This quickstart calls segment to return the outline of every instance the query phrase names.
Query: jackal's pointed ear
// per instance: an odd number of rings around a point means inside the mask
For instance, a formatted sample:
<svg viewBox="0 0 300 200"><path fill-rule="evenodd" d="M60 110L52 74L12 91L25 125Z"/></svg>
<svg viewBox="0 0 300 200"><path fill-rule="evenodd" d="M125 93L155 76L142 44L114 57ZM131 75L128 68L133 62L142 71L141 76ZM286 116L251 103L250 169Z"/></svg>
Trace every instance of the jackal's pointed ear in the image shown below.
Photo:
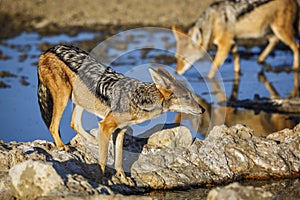
<svg viewBox="0 0 300 200"><path fill-rule="evenodd" d="M176 80L174 76L171 74L164 68L160 66L159 66L156 70L159 74L169 79L170 80Z"/></svg>
<svg viewBox="0 0 300 200"><path fill-rule="evenodd" d="M193 43L196 44L200 45L202 41L202 36L200 31L198 27L194 27L190 30L189 35L190 36Z"/></svg>
<svg viewBox="0 0 300 200"><path fill-rule="evenodd" d="M187 34L182 30L174 25L173 24L172 29L173 33L177 41L178 39L179 41L179 39L187 37Z"/></svg>
<svg viewBox="0 0 300 200"><path fill-rule="evenodd" d="M157 90L158 89L165 99L169 97L173 92L169 89L172 83L172 81L168 78L158 72L159 70L157 71L151 68L149 68L150 73L153 80L156 85Z"/></svg>

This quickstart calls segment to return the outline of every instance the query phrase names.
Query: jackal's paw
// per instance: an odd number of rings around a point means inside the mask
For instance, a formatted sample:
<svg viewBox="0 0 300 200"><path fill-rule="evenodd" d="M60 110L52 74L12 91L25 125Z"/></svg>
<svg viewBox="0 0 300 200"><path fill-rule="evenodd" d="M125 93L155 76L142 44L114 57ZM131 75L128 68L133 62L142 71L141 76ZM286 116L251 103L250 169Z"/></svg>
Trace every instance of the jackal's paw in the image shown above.
<svg viewBox="0 0 300 200"><path fill-rule="evenodd" d="M257 59L257 63L260 64L265 64L265 58L258 57L260 58Z"/></svg>
<svg viewBox="0 0 300 200"><path fill-rule="evenodd" d="M66 145L61 145L63 146L58 146L58 149L64 151L70 152L70 147Z"/></svg>
<svg viewBox="0 0 300 200"><path fill-rule="evenodd" d="M293 98L298 97L300 96L300 88L295 87L288 96L289 98Z"/></svg>
<svg viewBox="0 0 300 200"><path fill-rule="evenodd" d="M125 171L117 171L115 175L115 176L112 177L112 180L114 184L124 184L130 186L134 186L134 183L131 178L126 176L124 172Z"/></svg>
<svg viewBox="0 0 300 200"><path fill-rule="evenodd" d="M262 72L261 71L258 75L258 80L263 83L267 82L267 79L264 73Z"/></svg>

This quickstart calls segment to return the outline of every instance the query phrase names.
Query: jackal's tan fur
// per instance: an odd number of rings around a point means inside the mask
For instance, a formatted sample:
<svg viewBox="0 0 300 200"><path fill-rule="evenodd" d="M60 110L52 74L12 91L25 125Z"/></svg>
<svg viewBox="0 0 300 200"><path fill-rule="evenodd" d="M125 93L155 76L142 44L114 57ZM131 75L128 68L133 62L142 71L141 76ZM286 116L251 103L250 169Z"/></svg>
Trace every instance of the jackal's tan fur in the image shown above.
<svg viewBox="0 0 300 200"><path fill-rule="evenodd" d="M294 36L298 25L299 15L299 6L295 0L233 0L229 1L221 1L213 3L204 11L200 17L190 29L187 34L174 26L173 31L177 40L177 48L176 53L178 61L176 69L177 73L182 74L191 67L192 64L203 56L203 51L208 50L209 45L212 43L218 47L214 62L208 75L209 78L213 78L217 70L223 63L230 51L233 53L234 61L234 71L239 73L240 69L239 57L237 51L236 39L247 38L258 38L267 36L269 43L258 58L258 62L264 62L268 55L280 40L292 50L294 59L293 68L298 70L299 64L299 45L297 44Z"/></svg>

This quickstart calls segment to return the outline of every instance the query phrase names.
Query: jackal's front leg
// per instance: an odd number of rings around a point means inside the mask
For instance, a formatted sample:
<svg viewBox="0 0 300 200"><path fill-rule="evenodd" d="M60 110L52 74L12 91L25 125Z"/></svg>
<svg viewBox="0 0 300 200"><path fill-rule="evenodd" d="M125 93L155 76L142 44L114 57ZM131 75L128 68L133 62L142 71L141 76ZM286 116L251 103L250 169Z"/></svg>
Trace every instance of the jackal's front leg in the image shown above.
<svg viewBox="0 0 300 200"><path fill-rule="evenodd" d="M232 49L232 52L234 60L234 72L237 74L241 73L240 72L240 57L238 53L238 47L235 43Z"/></svg>
<svg viewBox="0 0 300 200"><path fill-rule="evenodd" d="M131 178L126 176L124 171L123 168L122 164L123 156L123 145L124 137L126 130L127 129L122 129L118 134L116 139L115 150L115 164L116 174L116 178L118 178L120 182L125 184L127 185L134 186L134 184L131 179Z"/></svg>
<svg viewBox="0 0 300 200"><path fill-rule="evenodd" d="M101 173L102 179L104 176L107 159L108 153L108 146L110 138L112 134L117 128L117 124L114 118L113 113L109 113L99 124L99 129L100 131L98 136L99 154L99 162Z"/></svg>
<svg viewBox="0 0 300 200"><path fill-rule="evenodd" d="M264 63L266 58L274 48L279 41L279 38L278 40L277 36L274 35L268 38L268 42L269 42L267 46L259 56L257 61L259 62L257 63Z"/></svg>
<svg viewBox="0 0 300 200"><path fill-rule="evenodd" d="M111 137L112 133L113 133L117 130L118 126L118 125L113 115L113 113L109 113L105 119L99 123L100 130L98 138L99 148L99 164L100 166L102 179L103 179L105 171L106 164L107 162L108 148L109 141ZM131 185L132 187L133 183L130 178L127 178L124 172L122 165L122 152L123 142L124 136L126 129L122 129L118 134L117 136L116 143L116 153L115 157L116 177L118 182L124 184Z"/></svg>
<svg viewBox="0 0 300 200"><path fill-rule="evenodd" d="M212 65L210 71L208 75L208 78L212 79L215 75L218 70L218 68L222 65L226 58L228 54L233 43L233 42L229 40L229 41L216 42L216 44L218 47L216 55Z"/></svg>

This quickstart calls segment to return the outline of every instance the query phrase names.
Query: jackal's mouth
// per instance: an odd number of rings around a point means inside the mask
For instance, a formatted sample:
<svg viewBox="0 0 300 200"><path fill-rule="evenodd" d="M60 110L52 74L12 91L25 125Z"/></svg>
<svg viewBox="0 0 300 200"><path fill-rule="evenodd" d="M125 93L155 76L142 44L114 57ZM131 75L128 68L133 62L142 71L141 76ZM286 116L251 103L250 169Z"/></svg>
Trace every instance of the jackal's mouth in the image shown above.
<svg viewBox="0 0 300 200"><path fill-rule="evenodd" d="M201 107L199 108L195 108L179 107L174 107L170 109L171 111L185 113L185 114L198 115L203 114L205 111L205 109Z"/></svg>
<svg viewBox="0 0 300 200"><path fill-rule="evenodd" d="M205 109L201 109L200 111L190 110L189 114L188 112L187 114L198 115L203 114L205 111Z"/></svg>

